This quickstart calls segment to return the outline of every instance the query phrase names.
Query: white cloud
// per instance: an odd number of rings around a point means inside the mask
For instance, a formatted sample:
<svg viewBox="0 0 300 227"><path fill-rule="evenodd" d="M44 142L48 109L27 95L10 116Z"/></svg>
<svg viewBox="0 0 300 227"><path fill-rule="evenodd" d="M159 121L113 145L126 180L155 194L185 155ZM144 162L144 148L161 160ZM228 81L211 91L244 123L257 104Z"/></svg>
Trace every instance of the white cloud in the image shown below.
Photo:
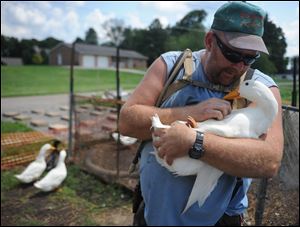
<svg viewBox="0 0 300 227"><path fill-rule="evenodd" d="M287 46L286 53L285 55L289 57L299 55L299 18L295 19L297 20L286 22L284 22L277 17L273 16L270 16L270 21L272 21L276 26L281 28L284 34L286 40Z"/></svg>
<svg viewBox="0 0 300 227"><path fill-rule="evenodd" d="M162 12L175 14L179 12L186 12L190 10L190 8L187 1L142 1L141 4L147 7L152 7L156 9L158 11Z"/></svg>
<svg viewBox="0 0 300 227"><path fill-rule="evenodd" d="M138 28L140 29L145 28L148 26L144 23L143 23L138 15L134 14L130 13L132 14L128 14L128 16L127 14L128 20L126 24L128 27L128 25L133 28Z"/></svg>
<svg viewBox="0 0 300 227"><path fill-rule="evenodd" d="M85 36L85 31L86 33L89 28L93 28L97 33L98 37L100 43L107 40L106 35L106 30L105 32L102 26L104 22L112 18L116 18L115 17L114 13L105 14L103 13L98 9L95 9L82 20L84 20L83 25L82 38L86 37Z"/></svg>
<svg viewBox="0 0 300 227"><path fill-rule="evenodd" d="M157 17L160 21L164 29L165 28L169 25L169 19L167 17L163 16L157 16Z"/></svg>
<svg viewBox="0 0 300 227"><path fill-rule="evenodd" d="M291 56L299 56L299 20L296 20L292 22L284 25L283 24L282 29L285 35L286 41L288 45L287 47L287 51L286 55L290 57Z"/></svg>
<svg viewBox="0 0 300 227"><path fill-rule="evenodd" d="M80 7L85 5L87 3L84 1L66 1L64 2L67 6L76 7Z"/></svg>

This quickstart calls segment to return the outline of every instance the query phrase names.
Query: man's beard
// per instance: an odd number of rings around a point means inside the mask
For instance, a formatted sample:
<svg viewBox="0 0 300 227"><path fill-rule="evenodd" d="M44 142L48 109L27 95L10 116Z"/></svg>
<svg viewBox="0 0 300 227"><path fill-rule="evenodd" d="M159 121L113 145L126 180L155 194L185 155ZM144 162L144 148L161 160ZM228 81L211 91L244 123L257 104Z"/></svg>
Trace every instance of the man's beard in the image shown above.
<svg viewBox="0 0 300 227"><path fill-rule="evenodd" d="M217 70L213 70L212 74L211 72L211 77L213 81L213 83L218 84L225 85L223 86L228 86L238 80L243 73L241 72L239 72L235 69L231 68L227 67L229 68L224 68Z"/></svg>

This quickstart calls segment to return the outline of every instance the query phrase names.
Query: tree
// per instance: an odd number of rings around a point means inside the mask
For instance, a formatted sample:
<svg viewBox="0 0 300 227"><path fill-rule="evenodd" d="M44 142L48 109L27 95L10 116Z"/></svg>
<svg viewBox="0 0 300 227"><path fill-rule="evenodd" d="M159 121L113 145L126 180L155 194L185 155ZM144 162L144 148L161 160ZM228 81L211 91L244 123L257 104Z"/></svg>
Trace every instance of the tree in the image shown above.
<svg viewBox="0 0 300 227"><path fill-rule="evenodd" d="M50 49L57 45L58 44L62 42L61 40L58 40L52 37L49 37L43 40L38 42L38 46L42 49Z"/></svg>
<svg viewBox="0 0 300 227"><path fill-rule="evenodd" d="M155 18L157 19L153 19L155 20L149 25L149 30L157 30L155 29L159 30L163 29L162 26L162 25L159 19Z"/></svg>
<svg viewBox="0 0 300 227"><path fill-rule="evenodd" d="M98 37L96 31L92 28L88 28L90 29L86 32L85 43L89 44L98 45Z"/></svg>
<svg viewBox="0 0 300 227"><path fill-rule="evenodd" d="M20 45L19 40L13 37L9 37L1 35L1 56L10 57L21 57L22 53L21 52Z"/></svg>
<svg viewBox="0 0 300 227"><path fill-rule="evenodd" d="M142 53L148 56L148 65L149 65L158 57L165 51L166 42L168 38L168 34L166 30L163 29L159 19L154 19L150 25L148 26L149 30L145 30L144 33L144 40L145 38L144 45L144 49Z"/></svg>
<svg viewBox="0 0 300 227"><path fill-rule="evenodd" d="M202 10L193 10L186 15L178 22L176 24L172 29L172 33L173 35L177 35L185 33L189 33L188 32L193 30L205 32L205 27L202 23L204 19L207 15L206 11Z"/></svg>
<svg viewBox="0 0 300 227"><path fill-rule="evenodd" d="M37 64L42 64L43 63L43 59L41 55L42 54L36 53L35 53L32 58L32 63Z"/></svg>
<svg viewBox="0 0 300 227"><path fill-rule="evenodd" d="M75 39L76 44L77 43L83 43L86 42L82 39L78 37Z"/></svg>
<svg viewBox="0 0 300 227"><path fill-rule="evenodd" d="M170 28L171 34L168 39L166 43L166 50L183 50L187 48L191 49L193 51L198 50L204 48L204 42L203 44L205 33L205 27L202 22L207 15L206 11L202 10L194 10L185 15L179 22L177 22L175 26Z"/></svg>
<svg viewBox="0 0 300 227"><path fill-rule="evenodd" d="M268 15L267 15L264 22L264 30L263 39L269 51L270 55L269 59L273 62L276 68L278 73L282 73L286 71L286 68L288 63L288 59L285 58L284 55L286 51L287 44L285 39L284 34L281 28L276 26L272 21L269 21Z"/></svg>
<svg viewBox="0 0 300 227"><path fill-rule="evenodd" d="M125 28L124 25L124 21L119 19L113 18L104 22L102 26L106 32L107 37L108 37L113 44L117 47L119 47L123 41L124 39L124 32Z"/></svg>
<svg viewBox="0 0 300 227"><path fill-rule="evenodd" d="M272 61L271 61L269 56L266 54L261 54L260 58L252 65L251 64L251 68L256 69L258 69L264 73L271 75L274 75L277 71L276 67Z"/></svg>

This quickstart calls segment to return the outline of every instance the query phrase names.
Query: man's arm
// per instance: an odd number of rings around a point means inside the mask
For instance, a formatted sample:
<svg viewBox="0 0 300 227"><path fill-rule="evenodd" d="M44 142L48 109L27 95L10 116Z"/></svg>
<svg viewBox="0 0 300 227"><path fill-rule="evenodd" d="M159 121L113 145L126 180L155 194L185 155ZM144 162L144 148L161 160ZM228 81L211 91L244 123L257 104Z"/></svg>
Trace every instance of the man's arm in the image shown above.
<svg viewBox="0 0 300 227"><path fill-rule="evenodd" d="M151 122L150 118L157 113L164 124L170 124L177 120L187 120L187 116L191 116L197 121L203 121L212 118L223 119L231 110L230 103L224 100L213 98L195 105L175 108L163 108L163 109L155 107L155 103L163 89L166 79L167 70L165 62L162 58L158 58L149 68L143 79L126 102L122 107L120 114L119 129L122 134L138 138L143 140L151 138L151 130L150 132Z"/></svg>
<svg viewBox="0 0 300 227"><path fill-rule="evenodd" d="M278 113L272 125L267 134L258 139L243 139L239 138L235 139L222 137L207 133L204 134L204 143L205 155L200 159L203 161L233 176L246 177L250 177L254 178L259 177L271 177L275 175L279 169L283 151L283 141L281 100L279 91L276 87L271 89L278 103ZM181 124L175 123L170 129L164 130L156 130L154 133L155 136L159 136L161 139L153 144L158 148L158 153L161 158L165 157L167 161L170 165L175 158L187 155L188 149L192 146L195 136L195 131Z"/></svg>

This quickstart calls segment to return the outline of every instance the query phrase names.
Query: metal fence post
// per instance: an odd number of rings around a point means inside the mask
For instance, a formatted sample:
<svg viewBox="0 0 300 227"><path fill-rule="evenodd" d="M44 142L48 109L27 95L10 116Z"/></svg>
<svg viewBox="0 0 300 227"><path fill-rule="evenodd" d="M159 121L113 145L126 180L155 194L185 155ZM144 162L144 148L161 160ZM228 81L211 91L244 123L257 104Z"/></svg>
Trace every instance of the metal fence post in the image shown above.
<svg viewBox="0 0 300 227"><path fill-rule="evenodd" d="M75 47L76 41L74 41L72 45L71 56L70 74L70 86L69 103L69 131L68 144L68 148L69 156L68 154L69 160L72 158L72 137L73 137L72 132L72 128L73 122L72 118L73 114L73 109L74 101L73 103L74 93L73 95L74 89L74 80L73 73L74 61Z"/></svg>

